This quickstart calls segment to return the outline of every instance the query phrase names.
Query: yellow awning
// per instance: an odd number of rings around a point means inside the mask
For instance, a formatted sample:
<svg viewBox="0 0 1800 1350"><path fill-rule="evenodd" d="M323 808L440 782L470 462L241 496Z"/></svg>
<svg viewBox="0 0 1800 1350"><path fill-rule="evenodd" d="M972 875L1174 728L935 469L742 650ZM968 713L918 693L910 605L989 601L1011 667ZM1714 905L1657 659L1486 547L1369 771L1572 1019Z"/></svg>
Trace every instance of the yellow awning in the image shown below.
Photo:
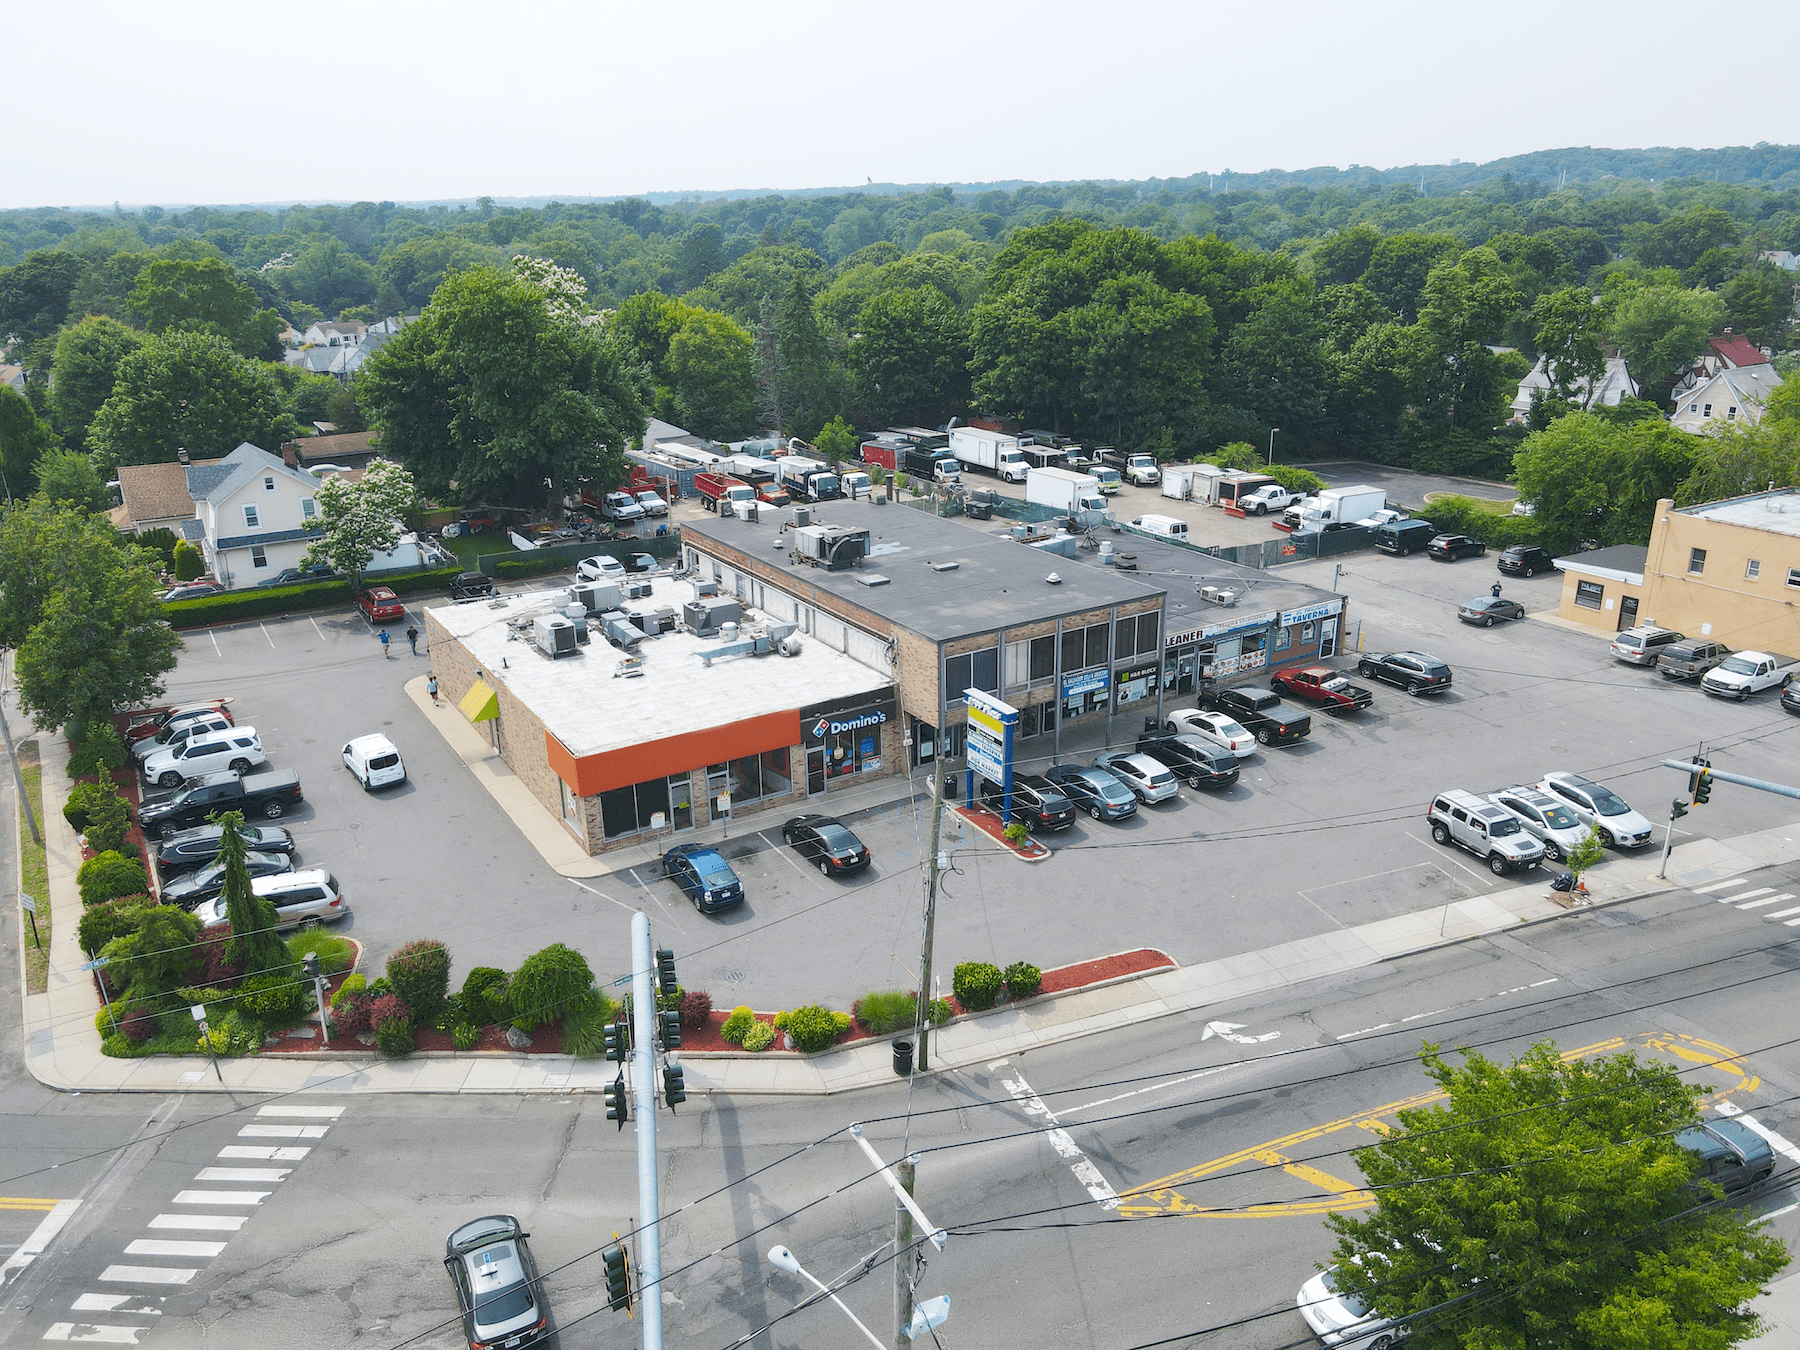
<svg viewBox="0 0 1800 1350"><path fill-rule="evenodd" d="M466 695L461 699L458 706L470 723L477 723L498 718L497 694L485 681L478 678Z"/></svg>

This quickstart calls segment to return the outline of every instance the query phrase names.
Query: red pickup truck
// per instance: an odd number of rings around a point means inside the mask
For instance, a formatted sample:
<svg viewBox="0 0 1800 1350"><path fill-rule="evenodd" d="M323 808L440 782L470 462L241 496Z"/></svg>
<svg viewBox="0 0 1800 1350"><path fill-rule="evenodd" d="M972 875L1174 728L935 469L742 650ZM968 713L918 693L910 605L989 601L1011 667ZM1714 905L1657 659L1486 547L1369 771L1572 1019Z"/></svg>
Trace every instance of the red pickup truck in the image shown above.
<svg viewBox="0 0 1800 1350"><path fill-rule="evenodd" d="M729 475L702 472L695 475L695 489L706 509L717 512L721 509L721 502L728 503L722 508L729 512L731 501L756 501L756 491L751 485Z"/></svg>
<svg viewBox="0 0 1800 1350"><path fill-rule="evenodd" d="M1322 705L1328 712L1340 713L1372 707L1373 698L1370 690L1352 684L1339 673L1326 667L1316 666L1294 670L1280 671L1271 676L1270 684L1280 691Z"/></svg>

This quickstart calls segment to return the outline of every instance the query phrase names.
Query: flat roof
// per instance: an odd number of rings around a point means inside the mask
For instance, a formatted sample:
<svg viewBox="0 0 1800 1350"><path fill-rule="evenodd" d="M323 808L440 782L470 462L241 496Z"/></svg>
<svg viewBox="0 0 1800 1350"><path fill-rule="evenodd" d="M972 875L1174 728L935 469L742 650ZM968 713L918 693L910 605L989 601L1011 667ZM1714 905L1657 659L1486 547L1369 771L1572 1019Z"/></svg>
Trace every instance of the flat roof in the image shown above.
<svg viewBox="0 0 1800 1350"><path fill-rule="evenodd" d="M1642 584L1647 561L1647 546L1633 545L1617 545L1558 558L1554 562L1564 572L1627 581L1634 584Z"/></svg>
<svg viewBox="0 0 1800 1350"><path fill-rule="evenodd" d="M817 587L935 642L1162 596L1165 587L1154 577L1084 564L1080 561L1022 545L1006 531L977 528L956 518L946 519L902 505L837 500L811 508L813 523L870 530L870 554L859 567L834 572L798 563L790 566L798 584ZM727 516L682 522L686 538L711 540L782 567L788 560L783 524L793 521L793 509L764 510L756 522ZM885 586L865 584L874 576L888 578ZM1045 580L1052 572L1061 578L1054 586ZM956 563L954 570L935 570L945 563Z"/></svg>
<svg viewBox="0 0 1800 1350"><path fill-rule="evenodd" d="M737 655L716 657L708 667L699 656L727 645L721 637L702 638L681 630L646 637L628 653L609 644L590 620L590 641L571 655L552 660L537 648L529 624L520 632L515 623L554 612L569 599L566 587L502 596L495 601L433 606L428 611L454 639L459 640L486 671L490 683L506 687L577 757L632 747L676 735L725 727L755 717L888 689L893 678L802 634L798 657ZM696 597L693 584L656 576L650 598L623 602L626 612L673 608L679 618L683 605ZM766 616L746 609L739 637L768 622ZM632 655L640 657L641 678L620 677Z"/></svg>
<svg viewBox="0 0 1800 1350"><path fill-rule="evenodd" d="M1800 536L1800 490L1790 487L1680 509L1681 513L1712 520L1793 536Z"/></svg>
<svg viewBox="0 0 1800 1350"><path fill-rule="evenodd" d="M1166 590L1164 637L1210 626L1232 624L1266 612L1284 612L1347 599L1342 595L1287 576L1280 568L1260 569L1242 565L1164 540L1123 531L1116 533L1102 529L1100 537L1113 543L1116 557L1126 555L1138 566L1135 574ZM1235 605L1226 607L1201 597L1200 590L1204 585L1234 592ZM1096 554L1082 552L1078 561L1100 567Z"/></svg>

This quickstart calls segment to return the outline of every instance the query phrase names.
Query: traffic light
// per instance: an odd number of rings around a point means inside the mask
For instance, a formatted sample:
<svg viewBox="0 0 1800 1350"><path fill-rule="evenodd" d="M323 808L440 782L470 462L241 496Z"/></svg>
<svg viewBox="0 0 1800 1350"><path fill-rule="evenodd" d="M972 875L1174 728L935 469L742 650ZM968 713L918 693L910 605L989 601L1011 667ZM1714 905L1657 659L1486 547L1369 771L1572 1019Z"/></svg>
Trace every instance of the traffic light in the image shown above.
<svg viewBox="0 0 1800 1350"><path fill-rule="evenodd" d="M1678 819L1684 816L1688 813L1688 804L1679 798L1672 800L1672 806L1671 819Z"/></svg>
<svg viewBox="0 0 1800 1350"><path fill-rule="evenodd" d="M661 1011L657 1015L662 1043L665 1050L675 1050L681 1046L680 1013L675 1011Z"/></svg>
<svg viewBox="0 0 1800 1350"><path fill-rule="evenodd" d="M1710 760L1702 760L1702 767L1696 776L1696 781L1694 789L1694 805L1703 804L1709 800L1711 791L1710 770Z"/></svg>
<svg viewBox="0 0 1800 1350"><path fill-rule="evenodd" d="M678 1065L667 1065L663 1070L665 1102L672 1109L686 1099L684 1083L684 1070Z"/></svg>
<svg viewBox="0 0 1800 1350"><path fill-rule="evenodd" d="M605 1118L618 1122L618 1129L622 1131L623 1126L629 1118L629 1114L624 1077L621 1071L612 1083L604 1088L603 1093L607 1109Z"/></svg>
<svg viewBox="0 0 1800 1350"><path fill-rule="evenodd" d="M678 984L675 969L675 955L671 948L659 948L656 953L657 978L660 996L664 998L673 998L678 992Z"/></svg>
<svg viewBox="0 0 1800 1350"><path fill-rule="evenodd" d="M603 1046L605 1058L612 1061L623 1062L628 1058L630 1048L629 1026L621 1021L616 1021L603 1028Z"/></svg>
<svg viewBox="0 0 1800 1350"><path fill-rule="evenodd" d="M610 1310L630 1311L632 1304L629 1262L623 1245L615 1245L603 1251L603 1266Z"/></svg>

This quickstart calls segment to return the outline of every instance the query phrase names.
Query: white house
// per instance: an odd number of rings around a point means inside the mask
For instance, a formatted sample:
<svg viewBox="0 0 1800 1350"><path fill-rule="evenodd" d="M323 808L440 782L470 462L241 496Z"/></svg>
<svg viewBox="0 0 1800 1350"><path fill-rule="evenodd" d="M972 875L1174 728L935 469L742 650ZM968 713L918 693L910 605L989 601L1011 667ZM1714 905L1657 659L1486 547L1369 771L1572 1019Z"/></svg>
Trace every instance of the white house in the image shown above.
<svg viewBox="0 0 1800 1350"><path fill-rule="evenodd" d="M187 487L202 534L201 546L208 569L225 589L240 589L256 585L288 567L294 567L317 536L318 510L316 496L319 483L313 475L284 463L281 458L246 442L221 459L186 465Z"/></svg>
<svg viewBox="0 0 1800 1350"><path fill-rule="evenodd" d="M310 325L303 336L304 345L333 347L358 345L368 331L368 325L358 321L321 321Z"/></svg>
<svg viewBox="0 0 1800 1350"><path fill-rule="evenodd" d="M1586 381L1576 386L1574 393L1584 408L1615 407L1626 397L1636 397L1639 388L1630 375L1623 357L1607 357L1604 374L1590 387ZM1547 372L1547 358L1540 358L1529 374L1521 381L1512 404L1512 422L1523 422L1530 413L1533 390L1541 390L1546 398L1550 392L1550 382Z"/></svg>
<svg viewBox="0 0 1800 1350"><path fill-rule="evenodd" d="M1715 426L1758 423L1769 395L1783 383L1772 365L1765 362L1755 365L1722 369L1709 377L1700 379L1689 388L1677 391L1675 409L1670 422L1677 428L1697 435Z"/></svg>

